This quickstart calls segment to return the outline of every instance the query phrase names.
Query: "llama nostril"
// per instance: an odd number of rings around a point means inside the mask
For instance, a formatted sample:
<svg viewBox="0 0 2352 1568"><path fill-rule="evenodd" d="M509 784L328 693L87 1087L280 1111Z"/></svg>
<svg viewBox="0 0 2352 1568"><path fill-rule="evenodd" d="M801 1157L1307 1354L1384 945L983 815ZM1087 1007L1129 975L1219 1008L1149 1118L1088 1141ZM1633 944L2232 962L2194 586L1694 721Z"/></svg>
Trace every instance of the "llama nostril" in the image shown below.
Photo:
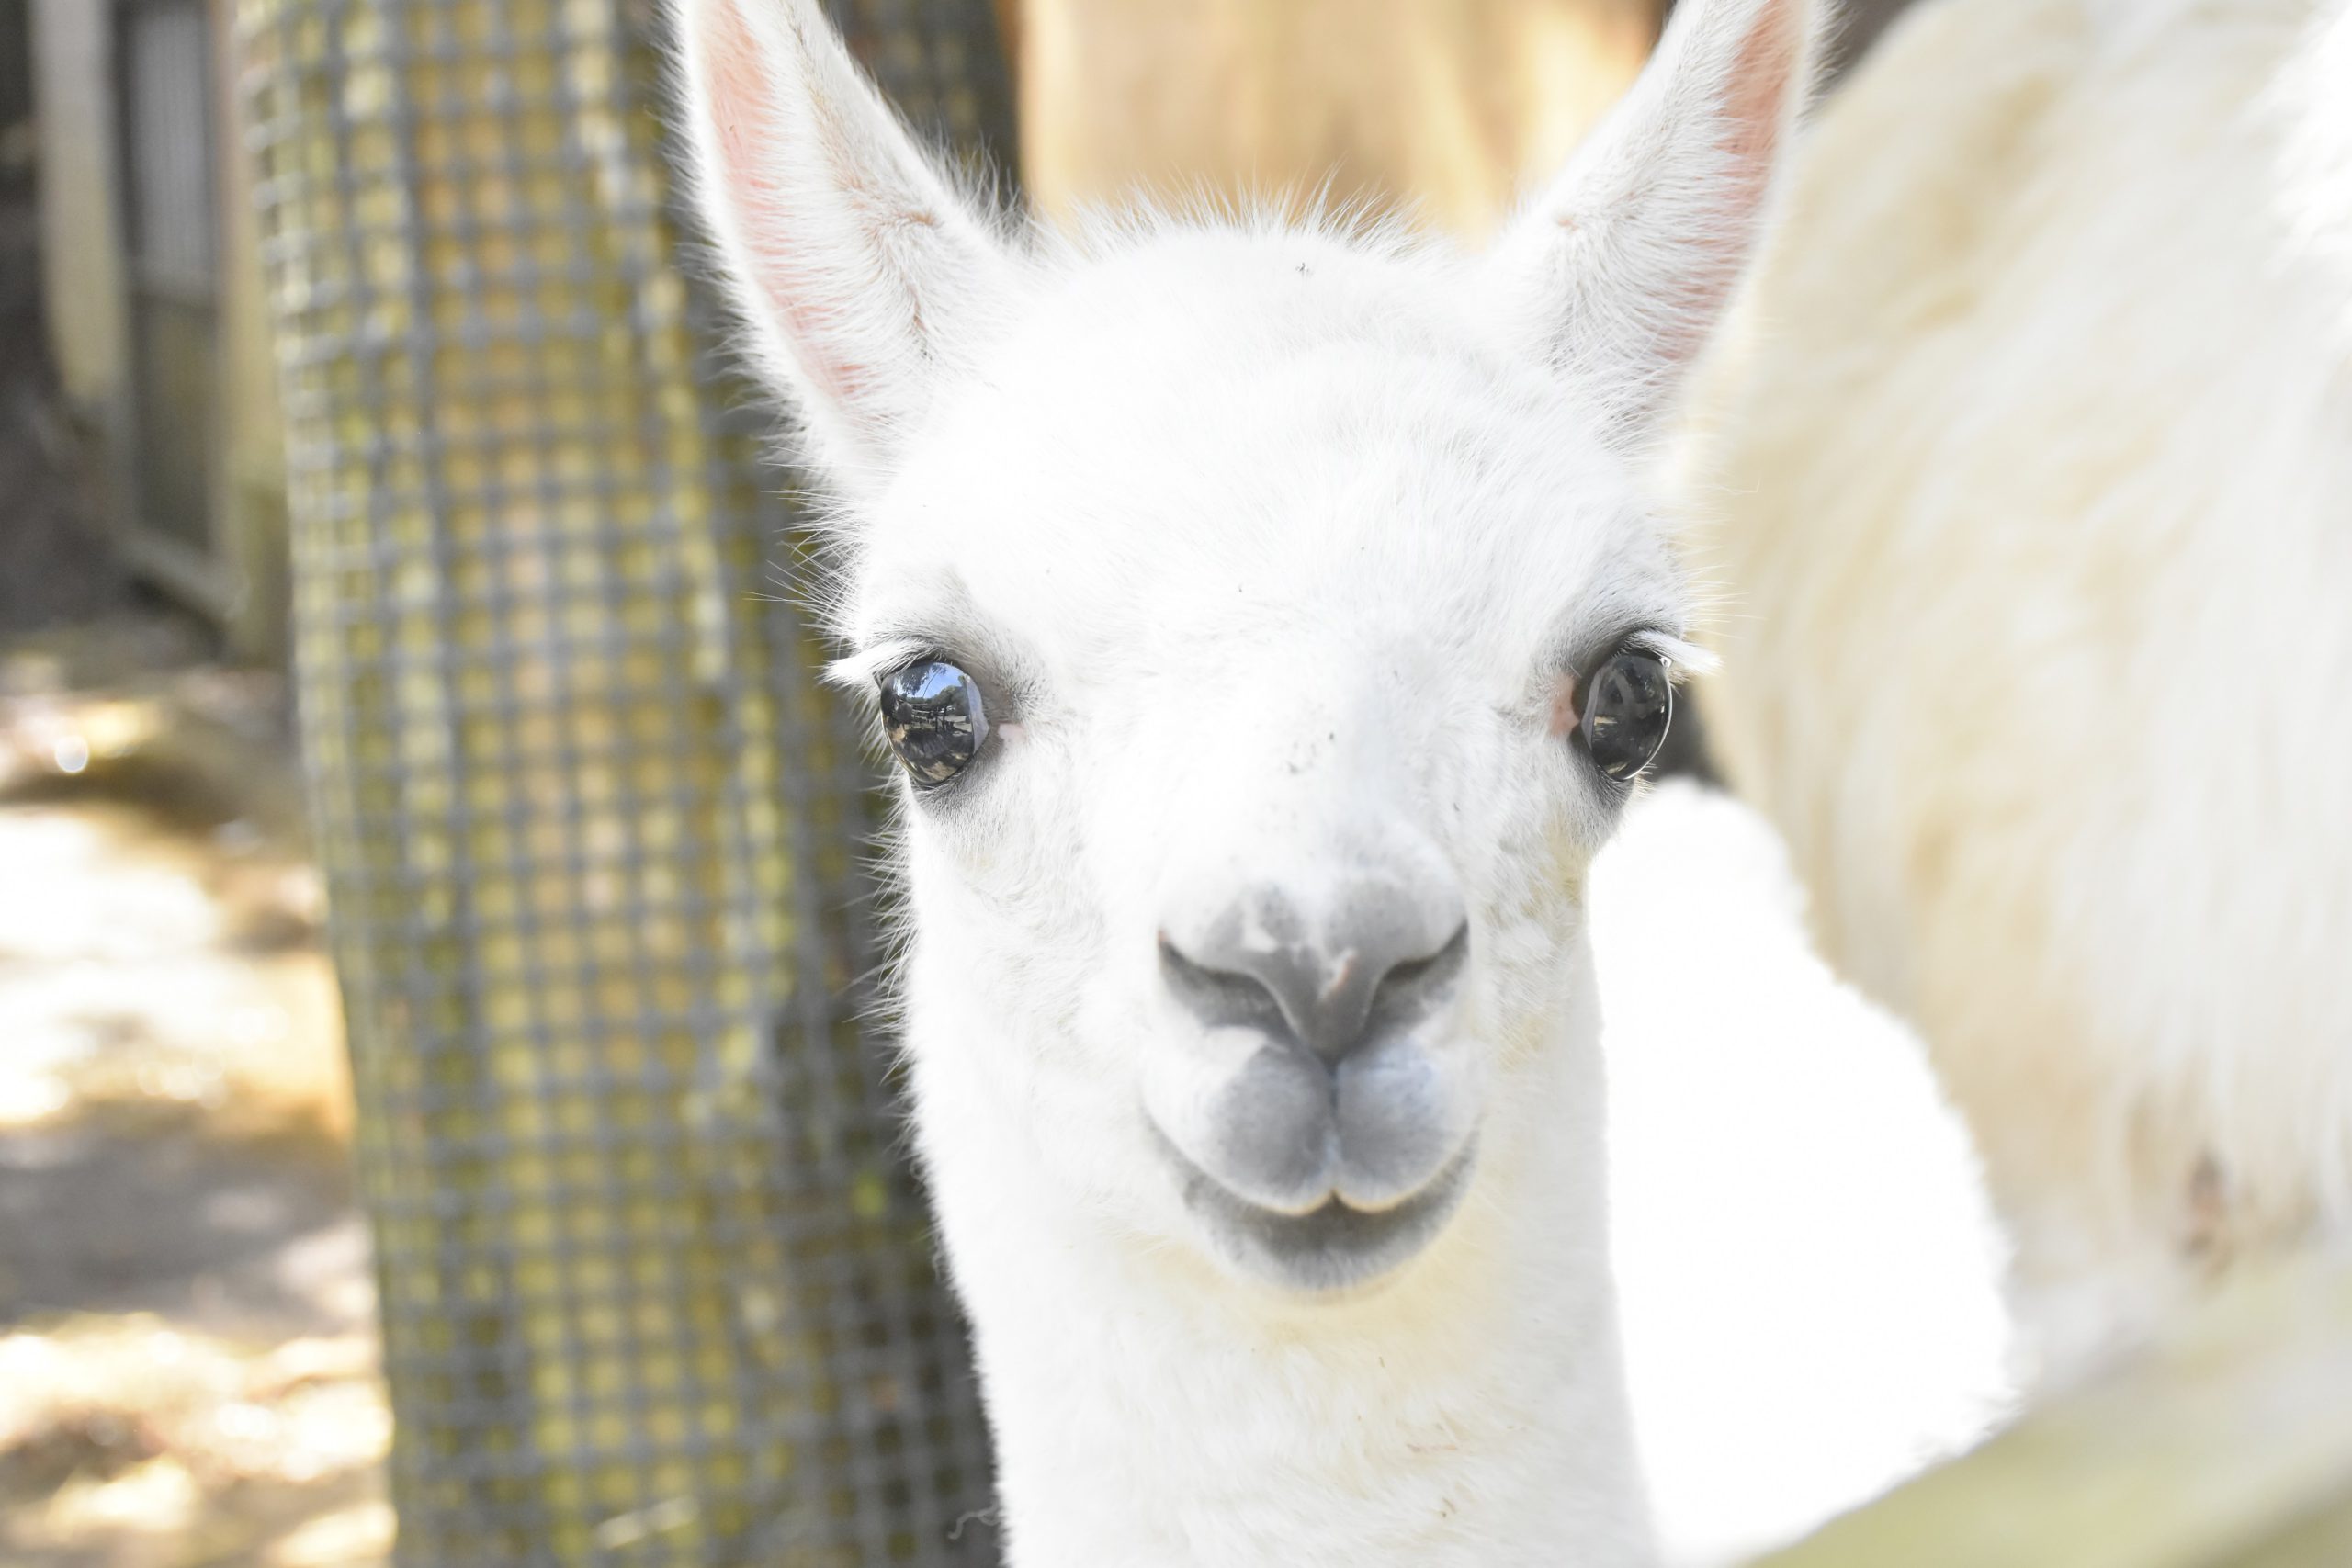
<svg viewBox="0 0 2352 1568"><path fill-rule="evenodd" d="M1192 1014L1210 1027L1248 1026L1280 1034L1287 1029L1283 1007L1271 988L1249 974L1211 967L1190 958L1163 932L1159 941L1162 975L1169 988Z"/></svg>
<svg viewBox="0 0 2352 1568"><path fill-rule="evenodd" d="M1469 931L1465 919L1436 953L1394 964L1375 984L1365 1033L1375 1036L1408 1027L1435 1010L1451 993L1467 960Z"/></svg>
<svg viewBox="0 0 2352 1568"><path fill-rule="evenodd" d="M1437 1008L1453 988L1467 959L1467 919L1431 919L1428 909L1393 896L1374 894L1346 901L1316 938L1288 907L1261 896L1245 909L1231 910L1187 949L1163 932L1159 943L1162 975L1171 993L1193 1015L1210 1027L1250 1027L1303 1044L1332 1068L1367 1040L1408 1028Z"/></svg>

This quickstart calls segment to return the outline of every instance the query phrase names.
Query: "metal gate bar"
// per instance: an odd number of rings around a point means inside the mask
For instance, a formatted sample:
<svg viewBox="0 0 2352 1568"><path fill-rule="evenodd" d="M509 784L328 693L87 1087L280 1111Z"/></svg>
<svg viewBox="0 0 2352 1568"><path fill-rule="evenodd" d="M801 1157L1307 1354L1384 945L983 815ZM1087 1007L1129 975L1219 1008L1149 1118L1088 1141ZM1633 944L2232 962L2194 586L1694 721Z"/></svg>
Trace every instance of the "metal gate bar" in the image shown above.
<svg viewBox="0 0 2352 1568"><path fill-rule="evenodd" d="M111 0L117 56L115 107L121 163L126 309L131 352L125 438L128 544L146 566L204 599L228 596L214 513L215 461L224 423L217 407L220 371L218 186L214 177L214 50L206 0Z"/></svg>

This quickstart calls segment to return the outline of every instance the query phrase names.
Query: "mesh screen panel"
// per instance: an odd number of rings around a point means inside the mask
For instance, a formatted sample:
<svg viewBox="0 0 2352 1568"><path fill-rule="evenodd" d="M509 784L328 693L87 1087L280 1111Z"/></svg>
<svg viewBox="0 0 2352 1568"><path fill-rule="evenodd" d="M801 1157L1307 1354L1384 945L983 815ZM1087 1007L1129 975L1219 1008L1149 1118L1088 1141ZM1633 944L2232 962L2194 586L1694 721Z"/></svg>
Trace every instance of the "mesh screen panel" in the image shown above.
<svg viewBox="0 0 2352 1568"><path fill-rule="evenodd" d="M858 1022L874 943L862 867L869 775L854 733L808 680L820 650L773 579L794 519L760 453L772 422L714 351L708 306L685 268L667 182L654 6L615 0L240 0L237 15L288 426L300 703L360 1100L358 1161L378 1238L401 1562L422 1568L547 1563L815 1565L993 1561L987 1452L961 1325L934 1277L922 1200L900 1161L885 1055ZM851 39L910 115L971 151L1007 152L1008 94L989 0L851 0L838 8Z"/></svg>

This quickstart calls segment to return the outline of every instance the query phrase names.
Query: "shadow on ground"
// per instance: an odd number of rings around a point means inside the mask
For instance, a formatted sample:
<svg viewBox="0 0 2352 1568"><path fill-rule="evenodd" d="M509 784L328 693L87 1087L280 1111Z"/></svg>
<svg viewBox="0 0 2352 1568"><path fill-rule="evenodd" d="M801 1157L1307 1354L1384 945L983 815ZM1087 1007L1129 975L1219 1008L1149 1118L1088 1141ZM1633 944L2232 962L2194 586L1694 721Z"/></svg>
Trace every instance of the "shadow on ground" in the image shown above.
<svg viewBox="0 0 2352 1568"><path fill-rule="evenodd" d="M147 616L87 626L0 652L0 1561L25 1568L364 1568L387 1558L391 1525L381 1476L390 1426L379 1375L368 1245L349 1178L350 1112L336 996L322 946L320 886L302 840L280 682L269 676L175 667L190 649L184 637Z"/></svg>

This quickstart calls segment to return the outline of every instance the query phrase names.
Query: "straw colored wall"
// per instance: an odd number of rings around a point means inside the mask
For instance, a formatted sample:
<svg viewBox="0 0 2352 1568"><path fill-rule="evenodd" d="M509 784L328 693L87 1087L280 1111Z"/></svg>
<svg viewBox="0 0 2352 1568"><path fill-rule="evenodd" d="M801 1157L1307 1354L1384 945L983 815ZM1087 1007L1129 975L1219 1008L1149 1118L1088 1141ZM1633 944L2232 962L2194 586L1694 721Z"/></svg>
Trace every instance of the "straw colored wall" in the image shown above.
<svg viewBox="0 0 2352 1568"><path fill-rule="evenodd" d="M1656 40L1661 6L1655 0L1023 0L1019 8L1019 83L1024 176L1039 207L1058 218L1139 186L1178 195L1202 187L1227 194L1313 186L1329 174L1335 196L1415 200L1430 220L1473 236L1488 231L1527 179L1555 167L1638 71Z"/></svg>

